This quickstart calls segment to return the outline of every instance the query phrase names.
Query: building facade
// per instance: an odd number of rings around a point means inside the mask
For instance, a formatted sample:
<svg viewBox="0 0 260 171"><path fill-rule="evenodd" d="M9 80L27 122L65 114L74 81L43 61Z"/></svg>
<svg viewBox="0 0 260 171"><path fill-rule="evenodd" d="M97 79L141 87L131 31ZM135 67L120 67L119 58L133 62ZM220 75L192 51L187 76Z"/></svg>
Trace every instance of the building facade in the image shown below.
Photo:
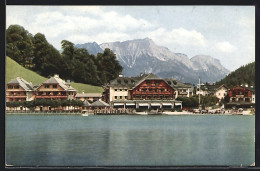
<svg viewBox="0 0 260 171"><path fill-rule="evenodd" d="M222 85L216 89L214 94L219 100L224 99L225 95L226 96L228 92L228 86L227 88L224 84Z"/></svg>
<svg viewBox="0 0 260 171"><path fill-rule="evenodd" d="M58 75L54 75L54 76L50 78L41 84L35 91L35 99L40 99L61 100L70 100L74 99L76 94L76 90L72 87L71 88L70 83L68 83L61 79Z"/></svg>
<svg viewBox="0 0 260 171"><path fill-rule="evenodd" d="M230 97L230 102L252 102L252 91L245 87L239 86L237 86L233 88L228 91L229 99Z"/></svg>
<svg viewBox="0 0 260 171"><path fill-rule="evenodd" d="M33 89L33 85L22 78L18 77L14 79L7 83L6 88L6 102L17 101L30 101L34 99Z"/></svg>
<svg viewBox="0 0 260 171"><path fill-rule="evenodd" d="M119 77L111 81L109 86L109 102L113 107L118 108L137 108L156 109L166 107L170 108L177 107L182 107L182 103L175 100L175 93L174 84L170 85L170 82L167 81L151 73L149 74L144 74L137 77Z"/></svg>

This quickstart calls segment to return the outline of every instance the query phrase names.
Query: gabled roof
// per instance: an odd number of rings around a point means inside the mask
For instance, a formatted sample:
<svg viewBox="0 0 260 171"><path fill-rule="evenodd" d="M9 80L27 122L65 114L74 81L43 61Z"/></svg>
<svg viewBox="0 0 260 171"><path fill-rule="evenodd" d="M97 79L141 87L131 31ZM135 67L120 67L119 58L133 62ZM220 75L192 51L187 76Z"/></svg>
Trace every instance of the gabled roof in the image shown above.
<svg viewBox="0 0 260 171"><path fill-rule="evenodd" d="M83 103L83 106L90 106L91 105L86 99Z"/></svg>
<svg viewBox="0 0 260 171"><path fill-rule="evenodd" d="M18 77L14 79L13 79L9 82L6 84L19 84L24 90L28 91L32 91L33 90L33 86L32 83L29 83L25 80L22 78Z"/></svg>
<svg viewBox="0 0 260 171"><path fill-rule="evenodd" d="M98 107L106 107L110 105L105 102L101 100L98 100L96 101L89 106Z"/></svg>
<svg viewBox="0 0 260 171"><path fill-rule="evenodd" d="M223 84L217 88L216 87L216 91L217 91L223 87L227 89L229 88L225 85Z"/></svg>
<svg viewBox="0 0 260 171"><path fill-rule="evenodd" d="M144 81L147 80L163 80L163 79L151 73L148 74L143 76L141 80L136 84L135 85L133 88L135 88L136 87Z"/></svg>
<svg viewBox="0 0 260 171"><path fill-rule="evenodd" d="M194 86L190 84L185 84L173 78L165 78L164 81L169 85L174 88L190 88L194 89Z"/></svg>
<svg viewBox="0 0 260 171"><path fill-rule="evenodd" d="M71 87L69 83L67 83L63 80L61 78L60 79L58 75L56 75L50 78L44 82L43 81L43 85L46 84L59 84L64 90L69 91L77 91L72 87Z"/></svg>

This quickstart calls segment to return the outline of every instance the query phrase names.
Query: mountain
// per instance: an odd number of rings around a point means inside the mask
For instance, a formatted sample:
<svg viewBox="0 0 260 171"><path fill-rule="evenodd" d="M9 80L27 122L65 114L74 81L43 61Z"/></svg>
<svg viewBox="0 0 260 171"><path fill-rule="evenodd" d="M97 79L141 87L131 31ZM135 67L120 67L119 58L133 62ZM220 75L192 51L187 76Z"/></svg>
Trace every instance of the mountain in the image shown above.
<svg viewBox="0 0 260 171"><path fill-rule="evenodd" d="M20 77L24 79L29 82L31 82L35 85L38 85L44 82L47 78L41 76L37 73L25 68L19 64L9 57L6 57L6 83L17 77ZM83 91L89 93L99 93L103 92L103 88L101 87L89 85L88 84L76 83L72 82L71 85L74 88L80 93Z"/></svg>
<svg viewBox="0 0 260 171"><path fill-rule="evenodd" d="M87 49L89 54L93 54L96 55L97 53L101 53L103 52L103 48L102 50L99 45L95 42L91 42L93 43L89 43L79 44L75 45L76 48L83 48Z"/></svg>
<svg viewBox="0 0 260 171"><path fill-rule="evenodd" d="M120 63L123 67L123 74L126 76L134 76L138 75L142 72L145 73L149 73L151 72L163 78L175 78L182 82L194 83L195 85L198 81L199 75L204 82L214 82L219 80L226 76L229 71L220 64L220 61L209 56L205 56L201 55L189 59L187 55L180 53L175 53L171 52L168 48L161 46L156 45L150 38L144 38L146 39L127 40L129 41L119 42L120 41L100 44L99 47L102 49L108 48L112 50L116 55ZM90 52L92 50L87 42L85 46L77 45L86 49Z"/></svg>

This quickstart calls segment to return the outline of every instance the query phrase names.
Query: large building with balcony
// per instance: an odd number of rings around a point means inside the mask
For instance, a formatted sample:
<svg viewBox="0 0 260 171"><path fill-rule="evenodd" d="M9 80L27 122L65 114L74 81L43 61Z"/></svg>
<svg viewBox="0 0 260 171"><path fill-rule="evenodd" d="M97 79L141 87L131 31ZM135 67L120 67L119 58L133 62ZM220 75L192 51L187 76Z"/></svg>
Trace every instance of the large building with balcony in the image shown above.
<svg viewBox="0 0 260 171"><path fill-rule="evenodd" d="M144 74L137 77L125 77L121 76L111 81L109 85L108 84L109 89L108 94L109 92L109 102L111 106L121 108L139 108L156 109L166 107L170 108L177 107L181 108L182 103L180 101L176 101L175 98L176 94L174 86L177 86L172 82L176 80L170 79L163 79L151 73L149 74Z"/></svg>
<svg viewBox="0 0 260 171"><path fill-rule="evenodd" d="M6 88L6 102L17 101L30 101L34 99L33 89L33 85L22 78L18 77L14 79L7 83Z"/></svg>
<svg viewBox="0 0 260 171"><path fill-rule="evenodd" d="M72 87L71 87L70 83L66 82L60 78L59 79L59 75L54 75L54 76L50 78L41 84L35 91L35 99L46 99L57 100L59 99L70 100L74 99L76 94L76 90Z"/></svg>
<svg viewBox="0 0 260 171"><path fill-rule="evenodd" d="M229 89L228 92L229 97L230 101L229 102L226 106L233 107L253 107L255 104L255 91L253 87L236 86L236 87Z"/></svg>

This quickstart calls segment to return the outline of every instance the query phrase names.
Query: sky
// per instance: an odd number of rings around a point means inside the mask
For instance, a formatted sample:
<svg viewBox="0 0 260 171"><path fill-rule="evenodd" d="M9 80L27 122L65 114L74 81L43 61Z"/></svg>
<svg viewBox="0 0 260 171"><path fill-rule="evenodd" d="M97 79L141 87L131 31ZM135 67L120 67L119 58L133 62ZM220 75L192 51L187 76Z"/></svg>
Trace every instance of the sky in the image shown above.
<svg viewBox="0 0 260 171"><path fill-rule="evenodd" d="M61 40L67 40L75 44L79 44L91 42L95 42L99 44L109 42L148 38L152 39L157 45L166 47L173 52L186 54L190 58L199 55L208 55L214 58L219 59L222 65L229 70L233 71L241 66L249 63L255 61L255 6L24 6L6 5L6 28L13 24L17 24L22 26L29 32L34 35L38 33L44 34L48 42L59 50L61 49Z"/></svg>

